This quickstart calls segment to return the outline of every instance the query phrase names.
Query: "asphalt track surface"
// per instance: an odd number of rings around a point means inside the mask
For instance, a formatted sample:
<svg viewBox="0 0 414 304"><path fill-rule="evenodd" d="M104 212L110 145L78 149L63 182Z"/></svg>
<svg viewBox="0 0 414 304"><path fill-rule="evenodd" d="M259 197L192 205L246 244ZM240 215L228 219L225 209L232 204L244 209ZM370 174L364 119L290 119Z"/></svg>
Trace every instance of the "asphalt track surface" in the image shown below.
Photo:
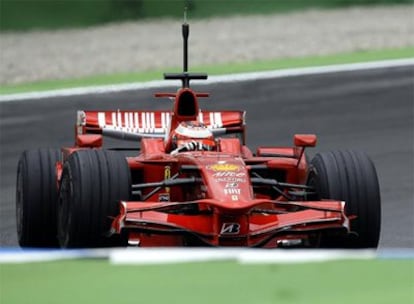
<svg viewBox="0 0 414 304"><path fill-rule="evenodd" d="M314 133L318 135L318 147L308 150L310 156L320 151L347 149L363 150L368 153L376 165L381 187L382 205L382 227L380 248L414 247L414 176L413 172L414 138L414 66L302 76L204 86L199 87L200 91L209 91L212 97L199 103L203 109L230 110L247 110L248 144L253 149L260 145L291 145L294 133ZM142 109L154 110L171 108L169 100L158 100L153 97L154 89L144 90L82 96L51 98L0 103L0 168L1 172L0 239L0 246L17 246L15 216L15 191L16 167L20 153L26 149L45 147L58 148L62 146L72 145L77 110ZM176 90L170 87L167 91Z"/></svg>

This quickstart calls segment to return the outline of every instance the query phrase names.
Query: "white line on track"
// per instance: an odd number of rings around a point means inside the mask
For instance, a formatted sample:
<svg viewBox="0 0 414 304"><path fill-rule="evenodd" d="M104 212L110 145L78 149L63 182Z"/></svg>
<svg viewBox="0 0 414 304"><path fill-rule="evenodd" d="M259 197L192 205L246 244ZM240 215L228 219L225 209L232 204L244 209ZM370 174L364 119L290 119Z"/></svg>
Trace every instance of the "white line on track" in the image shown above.
<svg viewBox="0 0 414 304"><path fill-rule="evenodd" d="M179 263L198 262L221 261L235 261L242 264L257 264L270 263L285 264L298 263L321 262L334 260L353 259L363 260L368 259L373 259L377 256L375 250L288 250L274 250L233 248L202 248L198 249L178 248L171 249L147 248L140 248L136 249L124 250L121 249L112 251L109 256L109 259L112 264L134 264L138 265Z"/></svg>
<svg viewBox="0 0 414 304"><path fill-rule="evenodd" d="M199 262L224 261L234 261L242 264L275 263L280 264L322 262L335 260L354 259L360 260L375 259L408 260L414 261L414 249L410 248L381 248L377 250L371 249L345 250L301 249L291 249L287 250L281 249L222 248L139 248L128 247L124 248L82 249L61 250L59 249L31 249L9 248L0 248L0 264L28 263L65 260L86 259L105 259L114 264L137 264L135 265Z"/></svg>
<svg viewBox="0 0 414 304"><path fill-rule="evenodd" d="M113 249L91 249L69 250L36 250L32 249L26 250L0 250L0 264L12 264L82 259L107 259L110 263L118 265L133 264L138 265L201 262L224 261L232 261L244 264L272 263L283 264L297 263L320 262L330 261L334 260L353 259L363 260L376 258L377 254L375 250L282 250L253 249L249 248L121 248Z"/></svg>
<svg viewBox="0 0 414 304"><path fill-rule="evenodd" d="M414 58L389 60L362 63L342 64L317 67L297 68L278 70L246 73L212 76L206 81L196 81L197 85L205 85L219 83L226 83L288 77L332 73L345 72L374 69L388 68L414 65ZM93 86L65 89L38 92L20 93L4 95L0 95L0 103L5 102L18 101L32 99L40 99L56 97L75 96L93 94L101 94L110 93L133 90L138 90L165 87L176 86L180 86L180 81L170 81L158 80L156 81L111 85Z"/></svg>

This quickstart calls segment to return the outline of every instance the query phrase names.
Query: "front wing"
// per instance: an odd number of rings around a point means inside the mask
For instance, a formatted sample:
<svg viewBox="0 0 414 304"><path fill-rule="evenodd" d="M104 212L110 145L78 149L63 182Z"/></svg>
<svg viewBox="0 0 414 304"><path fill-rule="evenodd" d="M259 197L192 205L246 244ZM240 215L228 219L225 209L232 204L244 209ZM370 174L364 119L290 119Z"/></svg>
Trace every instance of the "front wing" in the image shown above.
<svg viewBox="0 0 414 304"><path fill-rule="evenodd" d="M189 202L120 202L120 214L112 221L111 234L127 233L130 244L145 246L181 246L186 245L186 239L190 236L197 239L203 244L209 246L277 247L292 244L308 246L315 242L314 238L322 232L346 234L350 232L349 218L345 214L345 202L328 200L324 201L308 201L304 202L276 201L262 199L252 200L251 202L226 204L212 199L205 199Z"/></svg>

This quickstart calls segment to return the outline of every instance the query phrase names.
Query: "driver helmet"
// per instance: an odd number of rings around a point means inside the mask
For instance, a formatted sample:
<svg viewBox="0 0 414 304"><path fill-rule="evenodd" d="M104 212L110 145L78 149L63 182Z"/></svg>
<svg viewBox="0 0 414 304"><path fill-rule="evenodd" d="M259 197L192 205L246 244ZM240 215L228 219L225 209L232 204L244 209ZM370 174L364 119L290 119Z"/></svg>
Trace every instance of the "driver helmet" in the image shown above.
<svg viewBox="0 0 414 304"><path fill-rule="evenodd" d="M198 121L185 121L180 123L174 132L174 139L176 147L180 147L189 143L190 142L197 142L198 146L197 149L202 150L208 150L210 151L214 149L216 145L212 132L208 129L206 125Z"/></svg>

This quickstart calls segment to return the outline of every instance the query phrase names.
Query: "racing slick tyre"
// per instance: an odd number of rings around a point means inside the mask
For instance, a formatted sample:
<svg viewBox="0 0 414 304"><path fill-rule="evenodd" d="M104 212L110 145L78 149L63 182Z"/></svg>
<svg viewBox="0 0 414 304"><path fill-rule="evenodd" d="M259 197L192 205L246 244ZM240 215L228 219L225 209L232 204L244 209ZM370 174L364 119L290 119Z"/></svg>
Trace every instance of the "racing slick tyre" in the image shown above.
<svg viewBox="0 0 414 304"><path fill-rule="evenodd" d="M23 152L18 162L16 190L16 219L18 240L20 247L40 247L49 248L58 247L57 232L57 221L56 216L58 192L56 169L56 162L61 161L61 154L59 150L49 149L39 149Z"/></svg>
<svg viewBox="0 0 414 304"><path fill-rule="evenodd" d="M86 248L116 246L124 245L121 239L108 238L108 234L112 219L119 213L119 200L129 200L131 191L131 180L129 167L124 156L112 151L93 149L95 150L81 150L73 153L65 163L62 174L58 207L58 236L61 247L70 248Z"/></svg>
<svg viewBox="0 0 414 304"><path fill-rule="evenodd" d="M345 212L347 216L351 216L350 227L353 237L342 238L337 236L329 235L322 236L320 247L333 248L377 248L380 236L381 214L380 192L376 170L373 163L365 153L353 151L331 151L333 152L321 153L316 154L311 163L308 184L315 187L318 199L332 199L345 201Z"/></svg>

